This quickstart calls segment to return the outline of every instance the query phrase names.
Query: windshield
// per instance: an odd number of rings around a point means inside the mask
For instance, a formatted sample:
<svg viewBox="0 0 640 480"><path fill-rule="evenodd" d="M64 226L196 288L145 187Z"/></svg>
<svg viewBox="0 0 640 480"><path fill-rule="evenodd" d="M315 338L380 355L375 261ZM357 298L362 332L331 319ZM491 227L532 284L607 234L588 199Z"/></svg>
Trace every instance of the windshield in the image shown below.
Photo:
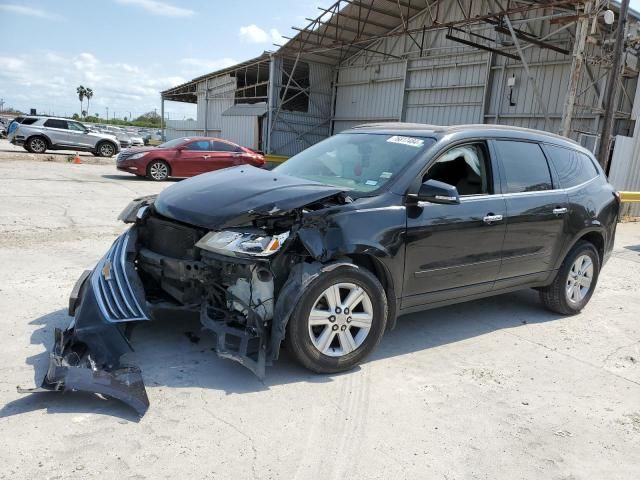
<svg viewBox="0 0 640 480"><path fill-rule="evenodd" d="M280 173L319 182L360 192L369 192L380 188L397 174L420 153L433 144L434 140L429 138L384 134L362 133L347 133L336 135L314 145L293 157L274 169Z"/></svg>
<svg viewBox="0 0 640 480"><path fill-rule="evenodd" d="M179 138L177 139L171 140L166 142L159 145L158 144L158 148L174 148L189 140L189 138Z"/></svg>

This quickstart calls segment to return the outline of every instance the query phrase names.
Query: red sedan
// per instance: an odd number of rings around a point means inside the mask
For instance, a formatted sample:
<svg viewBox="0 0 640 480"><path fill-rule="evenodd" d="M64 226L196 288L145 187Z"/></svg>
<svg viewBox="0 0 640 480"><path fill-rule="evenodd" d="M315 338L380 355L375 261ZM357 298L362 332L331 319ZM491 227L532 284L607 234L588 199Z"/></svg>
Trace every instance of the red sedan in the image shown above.
<svg viewBox="0 0 640 480"><path fill-rule="evenodd" d="M170 177L188 177L211 171L238 165L247 164L263 168L265 160L263 155L250 149L222 139L206 137L190 137L172 140L155 147L130 148L121 152L117 158L117 169L140 176L145 176L155 181L162 181Z"/></svg>

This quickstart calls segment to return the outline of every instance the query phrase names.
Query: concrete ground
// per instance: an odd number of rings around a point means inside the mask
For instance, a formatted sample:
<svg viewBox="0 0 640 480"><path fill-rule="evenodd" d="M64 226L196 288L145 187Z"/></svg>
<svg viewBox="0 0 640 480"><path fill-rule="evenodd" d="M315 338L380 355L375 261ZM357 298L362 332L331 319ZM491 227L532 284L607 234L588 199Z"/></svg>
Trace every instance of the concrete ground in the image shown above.
<svg viewBox="0 0 640 480"><path fill-rule="evenodd" d="M92 267L123 227L115 218L132 197L160 191L172 182L159 184L119 174L113 166L0 160L0 421L0 479L118 478L123 479L191 478L196 479L375 479L418 478L441 479L639 479L640 467L640 224L619 224L615 253L603 271L595 296L581 315L563 318L542 309L534 291L526 291L403 317L363 367L343 375L316 376L295 365L284 352L263 383L238 364L215 357L209 337L200 333L198 324L179 318L143 326L132 337L137 349L131 360L141 365L152 407L139 422L132 411L118 402L78 393L18 395L15 385L30 386L43 378L54 327L64 327L70 322L65 312L69 293L81 270ZM184 332L202 334L200 342L192 343Z"/></svg>

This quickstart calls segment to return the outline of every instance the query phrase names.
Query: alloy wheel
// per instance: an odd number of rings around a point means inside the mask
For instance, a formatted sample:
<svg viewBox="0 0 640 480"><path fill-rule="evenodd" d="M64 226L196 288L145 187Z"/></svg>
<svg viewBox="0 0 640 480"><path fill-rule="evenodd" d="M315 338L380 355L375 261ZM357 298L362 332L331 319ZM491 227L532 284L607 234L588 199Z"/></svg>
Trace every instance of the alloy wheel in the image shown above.
<svg viewBox="0 0 640 480"><path fill-rule="evenodd" d="M165 179L168 175L168 170L167 166L163 163L158 162L154 163L150 166L150 174L154 180L161 180Z"/></svg>
<svg viewBox="0 0 640 480"><path fill-rule="evenodd" d="M36 153L41 153L45 151L46 149L46 143L40 138L35 138L31 140L30 145L32 151Z"/></svg>
<svg viewBox="0 0 640 480"><path fill-rule="evenodd" d="M103 144L100 148L100 152L102 156L107 157L109 157L113 155L114 151L114 149L112 145L108 144Z"/></svg>
<svg viewBox="0 0 640 480"><path fill-rule="evenodd" d="M588 294L592 284L594 269L593 262L588 255L581 255L573 263L569 272L566 285L566 293L568 301L575 304L581 302Z"/></svg>
<svg viewBox="0 0 640 480"><path fill-rule="evenodd" d="M327 288L314 302L308 318L308 330L311 341L315 348L321 353L328 356L339 357L349 354L361 346L367 337L371 329L373 318L373 307L370 297L363 288L353 283L337 283Z"/></svg>

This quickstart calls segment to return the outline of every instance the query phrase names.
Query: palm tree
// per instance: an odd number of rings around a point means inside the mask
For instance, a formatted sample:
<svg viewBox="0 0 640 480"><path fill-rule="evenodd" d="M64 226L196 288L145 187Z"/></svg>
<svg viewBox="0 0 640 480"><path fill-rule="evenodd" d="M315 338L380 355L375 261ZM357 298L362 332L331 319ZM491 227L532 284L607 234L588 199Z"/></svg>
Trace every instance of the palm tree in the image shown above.
<svg viewBox="0 0 640 480"><path fill-rule="evenodd" d="M82 112L83 108L83 101L85 97L86 91L85 87L81 85L77 87L76 91L78 95L78 97L80 101L81 107L80 112Z"/></svg>
<svg viewBox="0 0 640 480"><path fill-rule="evenodd" d="M91 88L86 88L85 91L85 97L87 100L87 109L85 110L89 111L89 108L90 100L93 96L93 92Z"/></svg>

